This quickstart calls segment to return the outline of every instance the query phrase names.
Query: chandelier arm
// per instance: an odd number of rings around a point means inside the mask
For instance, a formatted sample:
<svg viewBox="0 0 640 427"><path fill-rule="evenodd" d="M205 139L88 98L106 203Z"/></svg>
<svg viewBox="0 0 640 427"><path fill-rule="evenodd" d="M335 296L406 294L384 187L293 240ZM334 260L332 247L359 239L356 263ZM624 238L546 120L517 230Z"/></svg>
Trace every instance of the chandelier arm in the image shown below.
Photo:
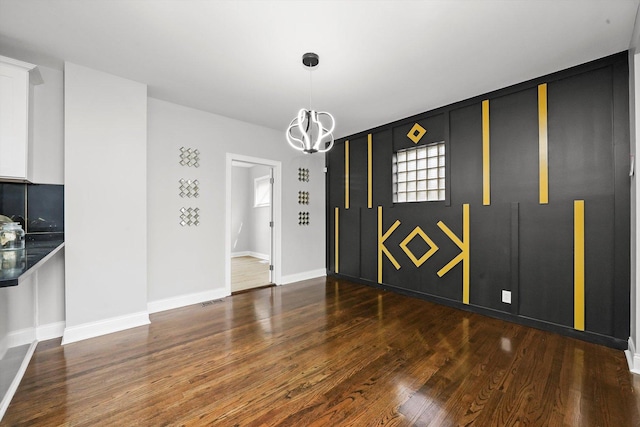
<svg viewBox="0 0 640 427"><path fill-rule="evenodd" d="M286 137L287 141L291 147L299 151L303 151L304 149L304 142L300 139L294 136L290 131L296 127L295 120L290 124L290 125L288 129L287 128Z"/></svg>
<svg viewBox="0 0 640 427"><path fill-rule="evenodd" d="M304 142L303 143L304 150L306 151L311 148L311 144L310 137L308 133L310 117L308 116L310 115L308 111L304 109L300 109L298 113L298 118L297 120L298 128L302 136ZM305 130L303 129L305 118L307 122L307 129Z"/></svg>
<svg viewBox="0 0 640 427"><path fill-rule="evenodd" d="M327 148L323 149L318 149L317 152L320 153L325 153L329 151L333 146L333 141L332 141Z"/></svg>

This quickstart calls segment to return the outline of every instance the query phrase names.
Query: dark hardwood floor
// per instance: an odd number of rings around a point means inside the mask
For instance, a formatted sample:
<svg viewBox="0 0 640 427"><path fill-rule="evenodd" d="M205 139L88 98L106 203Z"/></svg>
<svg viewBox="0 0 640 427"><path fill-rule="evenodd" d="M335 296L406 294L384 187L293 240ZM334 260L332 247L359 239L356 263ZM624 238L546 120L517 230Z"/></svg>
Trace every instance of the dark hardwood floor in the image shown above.
<svg viewBox="0 0 640 427"><path fill-rule="evenodd" d="M4 426L160 426L164 425L277 426L473 425L478 426L639 426L640 378L629 373L623 352L344 281L317 279L286 286L255 290L214 302L153 314L151 325L63 346L58 339L40 343L19 388L0 425Z"/></svg>

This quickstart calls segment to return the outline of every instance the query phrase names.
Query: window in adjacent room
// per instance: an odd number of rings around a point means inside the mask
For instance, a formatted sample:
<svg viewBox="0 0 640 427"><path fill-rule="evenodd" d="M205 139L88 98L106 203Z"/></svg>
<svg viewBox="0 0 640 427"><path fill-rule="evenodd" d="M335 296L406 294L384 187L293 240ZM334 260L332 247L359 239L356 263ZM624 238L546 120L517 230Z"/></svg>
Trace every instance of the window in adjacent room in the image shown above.
<svg viewBox="0 0 640 427"><path fill-rule="evenodd" d="M432 144L401 150L395 153L393 157L393 203L431 201L445 201L445 146L444 141Z"/></svg>
<svg viewBox="0 0 640 427"><path fill-rule="evenodd" d="M271 193L270 178L268 175L254 179L254 207L261 207L270 205Z"/></svg>

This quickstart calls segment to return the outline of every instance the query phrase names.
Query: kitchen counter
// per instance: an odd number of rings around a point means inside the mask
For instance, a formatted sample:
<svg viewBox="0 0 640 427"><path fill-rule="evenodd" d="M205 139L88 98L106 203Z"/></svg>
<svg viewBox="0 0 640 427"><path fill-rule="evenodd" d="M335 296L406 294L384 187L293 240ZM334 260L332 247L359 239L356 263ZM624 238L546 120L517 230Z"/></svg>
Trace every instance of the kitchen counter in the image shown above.
<svg viewBox="0 0 640 427"><path fill-rule="evenodd" d="M16 286L24 279L35 271L57 252L64 247L64 233L44 233L42 234L26 235L25 249L6 251L0 251L0 287Z"/></svg>

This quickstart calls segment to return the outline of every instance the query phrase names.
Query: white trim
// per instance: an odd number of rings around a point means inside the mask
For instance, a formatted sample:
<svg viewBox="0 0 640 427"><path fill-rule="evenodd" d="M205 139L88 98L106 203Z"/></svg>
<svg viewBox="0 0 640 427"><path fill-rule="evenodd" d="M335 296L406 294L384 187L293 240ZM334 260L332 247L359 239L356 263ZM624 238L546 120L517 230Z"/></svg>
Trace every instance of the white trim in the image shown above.
<svg viewBox="0 0 640 427"><path fill-rule="evenodd" d="M282 163L278 161L265 159L254 157L231 153L226 153L225 188L225 288L228 296L231 294L231 214L231 197L232 163L238 161L268 166L272 168L274 181L273 187L272 202L273 221L274 221L272 245L273 251L271 263L273 266L273 283L277 284L281 284L282 234L282 210L281 206L282 194Z"/></svg>
<svg viewBox="0 0 640 427"><path fill-rule="evenodd" d="M26 328L10 332L7 336L7 342L8 348L11 348L24 345L29 344L36 341L36 331L35 327Z"/></svg>
<svg viewBox="0 0 640 427"><path fill-rule="evenodd" d="M630 337L628 341L628 350L624 351L628 364L630 371L635 374L640 374L640 354L636 353L636 351L633 339Z"/></svg>
<svg viewBox="0 0 640 427"><path fill-rule="evenodd" d="M38 326L36 329L36 337L38 341L44 341L52 339L61 337L63 336L66 323L63 321L59 321L61 322L56 322Z"/></svg>
<svg viewBox="0 0 640 427"><path fill-rule="evenodd" d="M189 294L149 302L147 305L149 313L155 313L200 303L207 301L223 298L227 296L226 289L222 288L202 292Z"/></svg>
<svg viewBox="0 0 640 427"><path fill-rule="evenodd" d="M282 284L288 284L305 280L326 276L326 268L314 270L283 276L282 279Z"/></svg>
<svg viewBox="0 0 640 427"><path fill-rule="evenodd" d="M65 328L62 341L62 345L64 345L83 340L116 332L136 327L150 324L149 313L146 311L112 318Z"/></svg>
<svg viewBox="0 0 640 427"><path fill-rule="evenodd" d="M5 394L0 402L0 420L2 419L25 373L37 345L37 341L33 341L30 346L22 362L20 367L13 380L9 388Z"/></svg>

